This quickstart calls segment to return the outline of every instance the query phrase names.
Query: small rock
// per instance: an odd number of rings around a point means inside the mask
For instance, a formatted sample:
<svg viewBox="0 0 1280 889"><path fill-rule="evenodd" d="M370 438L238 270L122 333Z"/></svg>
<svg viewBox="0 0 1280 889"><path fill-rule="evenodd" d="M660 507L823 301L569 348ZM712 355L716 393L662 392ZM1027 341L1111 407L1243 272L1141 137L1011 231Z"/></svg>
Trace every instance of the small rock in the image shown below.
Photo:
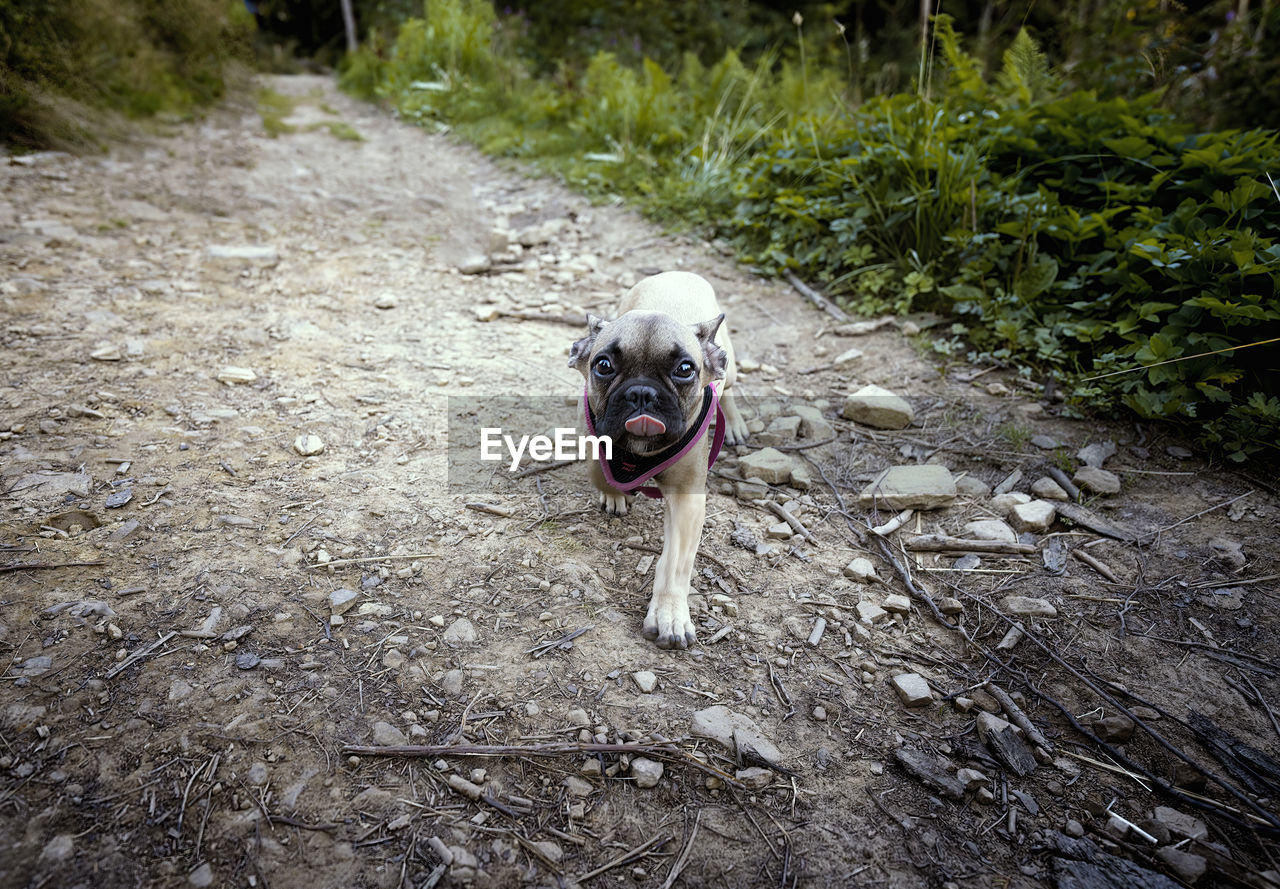
<svg viewBox="0 0 1280 889"><path fill-rule="evenodd" d="M404 733L396 726L384 721L378 721L373 724L372 731L373 743L378 746L393 746L406 745L408 741Z"/></svg>
<svg viewBox="0 0 1280 889"><path fill-rule="evenodd" d="M593 785L588 781L575 775L570 775L561 782L571 796L580 797L585 797L590 795L593 791Z"/></svg>
<svg viewBox="0 0 1280 889"><path fill-rule="evenodd" d="M452 669L444 673L440 683L441 688L445 695L452 697L456 697L462 693L464 675L461 669Z"/></svg>
<svg viewBox="0 0 1280 889"><path fill-rule="evenodd" d="M632 678L636 685L642 693L649 694L653 692L656 687L657 677L653 672L645 670L632 673Z"/></svg>
<svg viewBox="0 0 1280 889"><path fill-rule="evenodd" d="M663 774L664 768L662 763L643 757L637 757L632 760L629 771L635 782L636 786L642 788L652 788L658 784Z"/></svg>
<svg viewBox="0 0 1280 889"><path fill-rule="evenodd" d="M330 592L328 599L328 605L332 615L344 615L353 606L360 595L358 591L346 588L341 588Z"/></svg>
<svg viewBox="0 0 1280 889"><path fill-rule="evenodd" d="M872 626L890 619L889 613L878 604L864 601L857 604L856 608L859 622L868 626Z"/></svg>
<svg viewBox="0 0 1280 889"><path fill-rule="evenodd" d="M979 787L985 785L988 779L985 774L977 770L969 768L962 768L958 770L956 777L964 785L966 790L971 791L975 790Z"/></svg>
<svg viewBox="0 0 1280 889"><path fill-rule="evenodd" d="M932 694L927 681L920 675L916 673L903 673L892 678L891 682L898 694L903 704L908 707L918 707L932 703Z"/></svg>
<svg viewBox="0 0 1280 889"><path fill-rule="evenodd" d="M816 705L813 709L812 714L812 718L816 721L825 721L828 715L824 706Z"/></svg>
<svg viewBox="0 0 1280 889"><path fill-rule="evenodd" d="M758 501L767 497L769 489L765 482L758 480L751 480L734 482L734 493L737 498L746 501Z"/></svg>
<svg viewBox="0 0 1280 889"><path fill-rule="evenodd" d="M1096 442L1080 449L1077 453L1078 459L1087 466L1099 468L1118 451L1115 442L1109 440L1104 442Z"/></svg>
<svg viewBox="0 0 1280 889"><path fill-rule="evenodd" d="M387 650L381 658L381 662L384 667L394 670L401 668L407 660L404 654L397 649L392 648Z"/></svg>
<svg viewBox="0 0 1280 889"><path fill-rule="evenodd" d="M888 612L899 614L909 614L911 610L911 603L909 597L899 594L891 594L885 598L881 606Z"/></svg>
<svg viewBox="0 0 1280 889"><path fill-rule="evenodd" d="M57 864L64 863L74 855L74 836L70 834L58 834L46 844L40 855L40 860Z"/></svg>
<svg viewBox="0 0 1280 889"><path fill-rule="evenodd" d="M731 710L722 704L694 712L689 731L695 736L713 740L731 752L748 749L766 761L781 764L784 760L782 752L764 731L748 717Z"/></svg>
<svg viewBox="0 0 1280 889"><path fill-rule="evenodd" d="M131 488L127 488L115 492L108 496L105 501L105 508L112 509L123 507L133 499L133 492Z"/></svg>
<svg viewBox="0 0 1280 889"><path fill-rule="evenodd" d="M119 345L111 342L104 342L97 345L89 356L92 360L103 361L120 361L123 357L123 353Z"/></svg>
<svg viewBox="0 0 1280 889"><path fill-rule="evenodd" d="M1030 442L1032 445L1043 450L1053 450L1060 447L1061 443L1054 437L1042 434L1038 434L1031 437Z"/></svg>
<svg viewBox="0 0 1280 889"><path fill-rule="evenodd" d="M568 721L573 725L582 728L591 726L591 719L588 713L582 708L573 708L568 711L567 716Z"/></svg>
<svg viewBox="0 0 1280 889"><path fill-rule="evenodd" d="M1213 537L1208 542L1210 547L1213 551L1215 559L1233 569L1238 570L1244 568L1248 561L1243 551L1241 543L1224 537Z"/></svg>
<svg viewBox="0 0 1280 889"><path fill-rule="evenodd" d="M235 661L236 667L242 670L250 670L256 668L262 661L261 657L254 653L244 652L236 655Z"/></svg>
<svg viewBox="0 0 1280 889"><path fill-rule="evenodd" d="M459 618L444 630L441 638L447 644L453 645L474 643L477 639L477 632L471 621L466 618Z"/></svg>
<svg viewBox="0 0 1280 889"><path fill-rule="evenodd" d="M739 459L739 470L744 478L755 478L767 483L776 485L785 484L790 481L794 462L791 457L771 447L767 447Z"/></svg>
<svg viewBox="0 0 1280 889"><path fill-rule="evenodd" d="M1041 618L1055 618L1057 614L1056 608L1045 599L1020 596L1010 596L1003 599L1002 608L1008 615L1020 617Z"/></svg>
<svg viewBox="0 0 1280 889"><path fill-rule="evenodd" d="M386 310L394 308L398 305L398 299L394 293L384 292L377 295L374 299L373 304L376 308Z"/></svg>
<svg viewBox="0 0 1280 889"><path fill-rule="evenodd" d="M956 489L959 496L976 499L986 498L990 493L992 488L987 483L971 475L963 475L955 480Z"/></svg>
<svg viewBox="0 0 1280 889"><path fill-rule="evenodd" d="M843 570L844 576L860 583L869 583L878 581L874 565L869 559L860 557L852 560Z"/></svg>
<svg viewBox="0 0 1280 889"><path fill-rule="evenodd" d="M547 840L535 841L532 844L544 858L558 864L563 858L563 851L561 846L557 843Z"/></svg>
<svg viewBox="0 0 1280 889"><path fill-rule="evenodd" d="M874 428L889 429L903 429L910 425L914 418L914 412L910 404L904 399L887 390L875 385L867 385L847 397L841 411L842 417Z"/></svg>
<svg viewBox="0 0 1280 889"><path fill-rule="evenodd" d="M965 536L971 539L1017 543L1017 536L1011 527L1003 521L996 519L983 519L968 522L964 527Z"/></svg>
<svg viewBox="0 0 1280 889"><path fill-rule="evenodd" d="M1096 721L1092 724L1094 732L1101 740L1123 743L1131 738L1136 727L1134 722L1124 715L1114 715Z"/></svg>
<svg viewBox="0 0 1280 889"><path fill-rule="evenodd" d="M1086 466L1079 469L1073 477L1072 482L1081 488L1099 494L1108 495L1119 493L1121 489L1119 477L1110 471L1092 466Z"/></svg>
<svg viewBox="0 0 1280 889"><path fill-rule="evenodd" d="M806 405L792 407L792 412L800 418L799 433L801 438L817 441L834 437L836 433L834 428L819 409Z"/></svg>
<svg viewBox="0 0 1280 889"><path fill-rule="evenodd" d="M265 763L259 762L254 762L249 768L246 774L246 779L250 785L260 786L266 784L268 779L268 769Z"/></svg>
<svg viewBox="0 0 1280 889"><path fill-rule="evenodd" d="M1066 835L1075 838L1079 838L1084 836L1085 830L1082 824L1078 821L1074 819L1069 819L1065 822L1063 830Z"/></svg>
<svg viewBox="0 0 1280 889"><path fill-rule="evenodd" d="M502 317L502 310L497 305L482 305L474 307L474 312L476 320L480 322L492 322Z"/></svg>
<svg viewBox="0 0 1280 889"><path fill-rule="evenodd" d="M954 597L943 597L937 601L939 609L944 615L951 616L963 613L964 607L960 600Z"/></svg>
<svg viewBox="0 0 1280 889"><path fill-rule="evenodd" d="M780 522L770 525L766 530L765 536L768 539L789 540L795 532L787 522Z"/></svg>
<svg viewBox="0 0 1280 889"><path fill-rule="evenodd" d="M257 376L256 372L249 368L234 366L226 366L219 370L216 375L216 379L228 385L245 384L251 383L257 380Z"/></svg>
<svg viewBox="0 0 1280 889"><path fill-rule="evenodd" d="M187 880L190 884L198 889L203 889L212 885L214 881L214 876L210 862L204 862L189 873Z"/></svg>
<svg viewBox="0 0 1280 889"><path fill-rule="evenodd" d="M300 455L306 457L318 455L325 450L325 444L319 437L313 434L301 434L294 439L293 446L294 450Z"/></svg>
<svg viewBox="0 0 1280 889"><path fill-rule="evenodd" d="M975 570L981 566L981 559L976 553L966 553L955 560L953 567L957 570L964 571Z"/></svg>
<svg viewBox="0 0 1280 889"><path fill-rule="evenodd" d="M1206 859L1202 856L1193 853L1189 853L1171 846L1165 846L1157 851L1157 855L1179 879L1188 884L1194 884L1205 874L1207 867Z"/></svg>
<svg viewBox="0 0 1280 889"><path fill-rule="evenodd" d="M207 255L213 259L223 259L268 262L275 262L278 258L277 250L273 247L269 246L237 245L210 245L207 249Z"/></svg>
<svg viewBox="0 0 1280 889"><path fill-rule="evenodd" d="M955 482L949 470L944 466L933 464L893 466L882 472L860 494L859 502L865 509L878 505L898 510L909 509L933 509L951 505L956 497Z"/></svg>
<svg viewBox="0 0 1280 889"><path fill-rule="evenodd" d="M1002 516L1008 516L1015 506L1031 502L1032 497L1022 492L1004 492L993 497L990 504L993 511Z"/></svg>
<svg viewBox="0 0 1280 889"><path fill-rule="evenodd" d="M478 275L487 272L491 267L491 258L485 253L474 253L466 256L456 264L456 268L459 273L465 275Z"/></svg>
<svg viewBox="0 0 1280 889"><path fill-rule="evenodd" d="M1036 480L1031 487L1033 494L1040 499L1058 501L1067 501L1071 499L1067 492L1052 478L1045 476Z"/></svg>
<svg viewBox="0 0 1280 889"><path fill-rule="evenodd" d="M1050 528L1056 518L1056 507L1052 502L1044 500L1035 500L1013 506L1009 514L1009 520L1016 531L1044 532Z"/></svg>
<svg viewBox="0 0 1280 889"><path fill-rule="evenodd" d="M1204 822L1199 819L1168 807L1156 807L1153 814L1156 820L1162 823L1175 835L1200 840L1208 837L1208 832Z"/></svg>
<svg viewBox="0 0 1280 889"><path fill-rule="evenodd" d="M757 791L766 789L773 780L773 772L767 768L757 767L750 767L739 770L735 773L735 779L745 786L748 790Z"/></svg>

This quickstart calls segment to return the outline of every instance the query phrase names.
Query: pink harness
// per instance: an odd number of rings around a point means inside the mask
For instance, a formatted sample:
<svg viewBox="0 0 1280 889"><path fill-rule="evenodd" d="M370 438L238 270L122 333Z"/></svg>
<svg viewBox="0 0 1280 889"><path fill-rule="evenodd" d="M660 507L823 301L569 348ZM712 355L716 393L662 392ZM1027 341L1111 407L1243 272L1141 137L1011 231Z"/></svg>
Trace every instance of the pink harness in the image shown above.
<svg viewBox="0 0 1280 889"><path fill-rule="evenodd" d="M717 387L714 383L706 387L703 407L698 419L678 442L658 453L646 456L624 454L607 461L602 455L599 460L605 480L613 487L625 493L641 493L651 498L659 499L663 496L657 486L644 484L678 461L696 445L706 432L714 416L715 426L708 461L708 469L712 466L721 451L725 435L725 421L720 405ZM583 398L585 420L588 433L595 436L595 425L585 388Z"/></svg>

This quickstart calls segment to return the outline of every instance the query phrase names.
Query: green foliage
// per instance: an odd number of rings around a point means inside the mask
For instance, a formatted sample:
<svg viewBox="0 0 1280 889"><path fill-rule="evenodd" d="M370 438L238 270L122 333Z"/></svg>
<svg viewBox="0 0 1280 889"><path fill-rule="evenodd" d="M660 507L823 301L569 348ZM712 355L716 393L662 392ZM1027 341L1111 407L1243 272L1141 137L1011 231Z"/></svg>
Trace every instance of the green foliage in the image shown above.
<svg viewBox="0 0 1280 889"><path fill-rule="evenodd" d="M184 115L221 97L232 64L248 57L253 21L241 3L228 0L8 0L0 5L0 140L27 147L92 143L93 137L82 121L90 109L104 109L138 117L161 112Z"/></svg>
<svg viewBox="0 0 1280 889"><path fill-rule="evenodd" d="M732 241L744 257L766 271L794 270L860 312L931 310L953 317L949 338L935 340L936 351L1050 370L1067 384L1073 409L1124 404L1139 414L1194 423L1204 441L1236 459L1275 448L1280 438L1280 349L1248 346L1280 335L1280 197L1265 174L1280 167L1276 134L1255 130L1192 134L1148 95L1130 99L1087 91L1067 92L1026 30L1014 36L993 79L963 49L949 19L939 15L935 27L944 67L930 92L877 96L850 111L830 68L794 65L770 55L749 66L732 52L710 67L691 53L670 70L648 60L629 66L617 54L598 52L579 70L564 68L550 78L533 78L509 47L513 37L485 4L471 0L432 0L429 19L406 22L394 46L368 48L349 60L343 79L348 88L392 101L403 116L455 128L490 152L527 159L596 195L625 196L664 219L700 225Z"/></svg>

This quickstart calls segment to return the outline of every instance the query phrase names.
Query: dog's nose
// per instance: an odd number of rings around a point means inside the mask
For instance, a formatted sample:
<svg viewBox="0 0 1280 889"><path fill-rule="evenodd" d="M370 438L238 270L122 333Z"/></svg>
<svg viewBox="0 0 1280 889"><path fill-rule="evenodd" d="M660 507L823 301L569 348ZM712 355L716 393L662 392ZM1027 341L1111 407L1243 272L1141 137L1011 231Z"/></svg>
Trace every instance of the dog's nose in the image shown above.
<svg viewBox="0 0 1280 889"><path fill-rule="evenodd" d="M645 410L654 407L658 400L658 392L653 386L642 384L636 384L629 387L624 393L624 400L633 410Z"/></svg>

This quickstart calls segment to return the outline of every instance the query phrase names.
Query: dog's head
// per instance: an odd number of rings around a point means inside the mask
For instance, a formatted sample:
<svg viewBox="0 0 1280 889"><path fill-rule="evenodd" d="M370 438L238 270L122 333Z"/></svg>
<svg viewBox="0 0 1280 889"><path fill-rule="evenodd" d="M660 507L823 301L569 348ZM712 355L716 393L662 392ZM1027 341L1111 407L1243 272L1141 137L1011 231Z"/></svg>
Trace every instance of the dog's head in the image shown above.
<svg viewBox="0 0 1280 889"><path fill-rule="evenodd" d="M705 386L725 375L726 353L713 341L725 315L688 326L661 312L633 310L612 321L588 315L588 335L572 345L568 365L578 369L586 379L589 404L596 419L596 434L608 435L625 450L641 455L656 452L678 441L699 413Z"/></svg>

